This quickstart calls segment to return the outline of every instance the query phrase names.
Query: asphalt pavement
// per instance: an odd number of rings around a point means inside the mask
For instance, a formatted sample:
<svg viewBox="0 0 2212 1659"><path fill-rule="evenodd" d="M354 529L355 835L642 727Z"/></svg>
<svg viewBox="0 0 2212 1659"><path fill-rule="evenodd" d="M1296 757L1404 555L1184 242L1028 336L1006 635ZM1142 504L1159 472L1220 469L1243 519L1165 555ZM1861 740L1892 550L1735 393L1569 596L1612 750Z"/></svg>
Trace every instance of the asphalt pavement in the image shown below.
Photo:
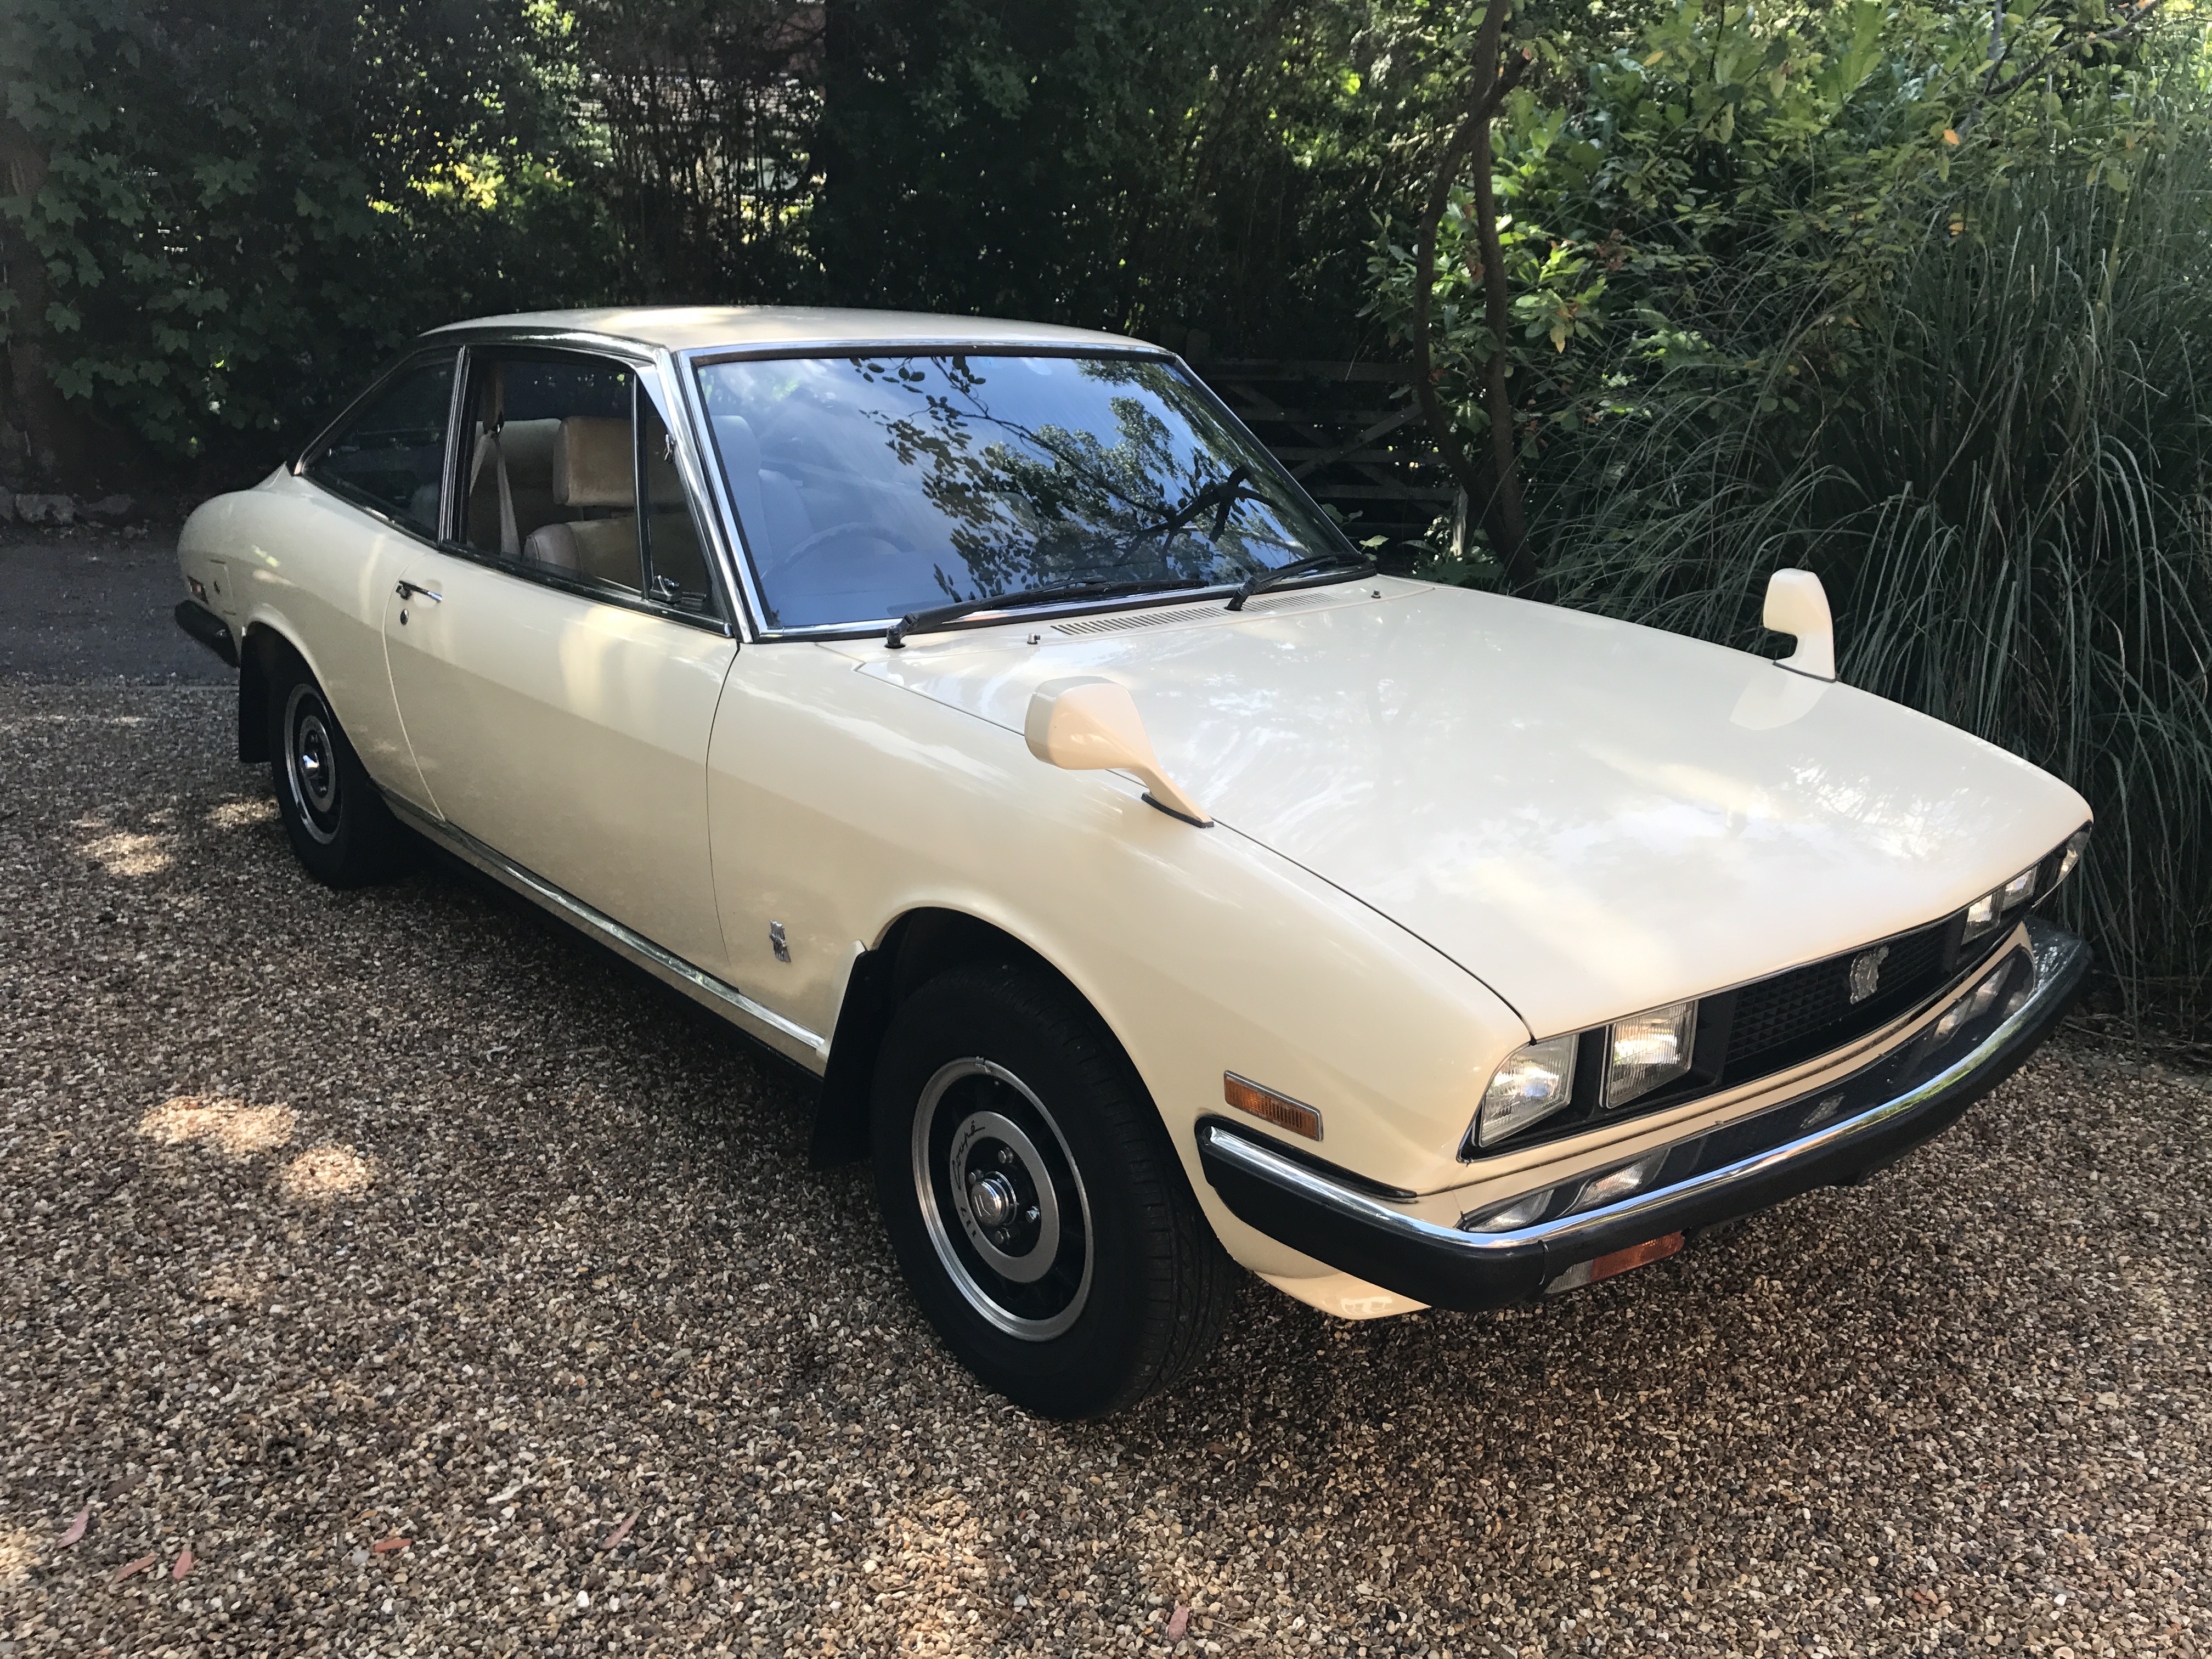
<svg viewBox="0 0 2212 1659"><path fill-rule="evenodd" d="M175 626L173 607L187 595L178 571L173 534L126 535L85 527L39 532L10 526L13 533L0 543L0 680L149 684L228 684L234 672Z"/></svg>

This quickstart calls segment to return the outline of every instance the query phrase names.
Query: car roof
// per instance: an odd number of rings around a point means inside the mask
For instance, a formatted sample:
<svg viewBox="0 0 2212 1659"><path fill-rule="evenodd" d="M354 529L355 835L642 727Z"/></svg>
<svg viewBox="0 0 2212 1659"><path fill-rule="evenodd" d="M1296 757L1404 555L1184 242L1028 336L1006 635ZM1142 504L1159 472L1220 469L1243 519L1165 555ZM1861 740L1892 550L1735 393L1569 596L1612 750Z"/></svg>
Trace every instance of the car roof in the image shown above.
<svg viewBox="0 0 2212 1659"><path fill-rule="evenodd" d="M892 346L904 344L1031 345L1064 349L1073 347L1128 349L1147 343L1120 335L1054 325L980 318L884 311L799 307L669 307L596 308L524 313L474 319L434 331L432 336L461 331L536 334L571 333L611 337L677 351L716 348Z"/></svg>

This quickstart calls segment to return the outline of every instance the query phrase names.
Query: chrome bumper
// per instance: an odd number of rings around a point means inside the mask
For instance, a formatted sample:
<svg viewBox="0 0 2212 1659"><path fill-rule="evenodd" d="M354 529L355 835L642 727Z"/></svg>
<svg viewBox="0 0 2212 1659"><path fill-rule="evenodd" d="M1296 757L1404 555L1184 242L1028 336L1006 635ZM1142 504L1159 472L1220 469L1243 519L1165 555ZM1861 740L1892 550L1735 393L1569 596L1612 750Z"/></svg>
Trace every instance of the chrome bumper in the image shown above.
<svg viewBox="0 0 2212 1659"><path fill-rule="evenodd" d="M1913 1037L1850 1077L1670 1146L1659 1183L1613 1204L1513 1231L1480 1233L1412 1216L1348 1171L1317 1168L1229 1120L1208 1118L1198 1127L1200 1160L1209 1182L1232 1212L1262 1232L1341 1271L1424 1304L1464 1310L1510 1306L1575 1280L1576 1269L1610 1253L1758 1211L1812 1188L1862 1181L1943 1130L2025 1060L2077 995L2092 954L2081 939L2035 917L2025 925L2035 977L2027 999L1953 1058Z"/></svg>

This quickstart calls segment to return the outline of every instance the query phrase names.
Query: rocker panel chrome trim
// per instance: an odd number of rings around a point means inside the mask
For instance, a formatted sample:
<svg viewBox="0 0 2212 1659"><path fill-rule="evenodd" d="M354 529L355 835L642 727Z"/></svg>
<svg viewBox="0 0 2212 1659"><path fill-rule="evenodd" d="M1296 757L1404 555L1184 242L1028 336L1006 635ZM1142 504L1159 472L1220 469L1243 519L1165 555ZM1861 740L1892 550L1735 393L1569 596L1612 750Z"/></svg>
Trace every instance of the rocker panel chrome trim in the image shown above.
<svg viewBox="0 0 2212 1659"><path fill-rule="evenodd" d="M751 1000L736 988L704 971L516 863L449 822L434 818L386 791L386 803L404 823L471 865L617 951L626 959L818 1073L825 1067L830 1042Z"/></svg>

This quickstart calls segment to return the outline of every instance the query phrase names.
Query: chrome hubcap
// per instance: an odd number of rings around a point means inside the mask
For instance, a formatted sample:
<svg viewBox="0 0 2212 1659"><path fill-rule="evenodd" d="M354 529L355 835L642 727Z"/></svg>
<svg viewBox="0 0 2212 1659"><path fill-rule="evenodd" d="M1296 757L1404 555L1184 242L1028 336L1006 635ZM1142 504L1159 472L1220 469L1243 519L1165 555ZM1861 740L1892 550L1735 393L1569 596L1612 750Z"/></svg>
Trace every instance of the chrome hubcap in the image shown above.
<svg viewBox="0 0 2212 1659"><path fill-rule="evenodd" d="M301 823L313 840L326 844L335 840L338 825L338 781L335 740L326 708L313 689L303 684L294 687L287 704L284 728L287 784Z"/></svg>
<svg viewBox="0 0 2212 1659"><path fill-rule="evenodd" d="M926 1085L914 1121L913 1170L925 1225L941 1263L968 1304L998 1329L1026 1340L1047 1340L1072 1327L1088 1297L1094 1252L1087 1199L1066 1141L1036 1095L1010 1072L979 1057L942 1066Z"/></svg>

